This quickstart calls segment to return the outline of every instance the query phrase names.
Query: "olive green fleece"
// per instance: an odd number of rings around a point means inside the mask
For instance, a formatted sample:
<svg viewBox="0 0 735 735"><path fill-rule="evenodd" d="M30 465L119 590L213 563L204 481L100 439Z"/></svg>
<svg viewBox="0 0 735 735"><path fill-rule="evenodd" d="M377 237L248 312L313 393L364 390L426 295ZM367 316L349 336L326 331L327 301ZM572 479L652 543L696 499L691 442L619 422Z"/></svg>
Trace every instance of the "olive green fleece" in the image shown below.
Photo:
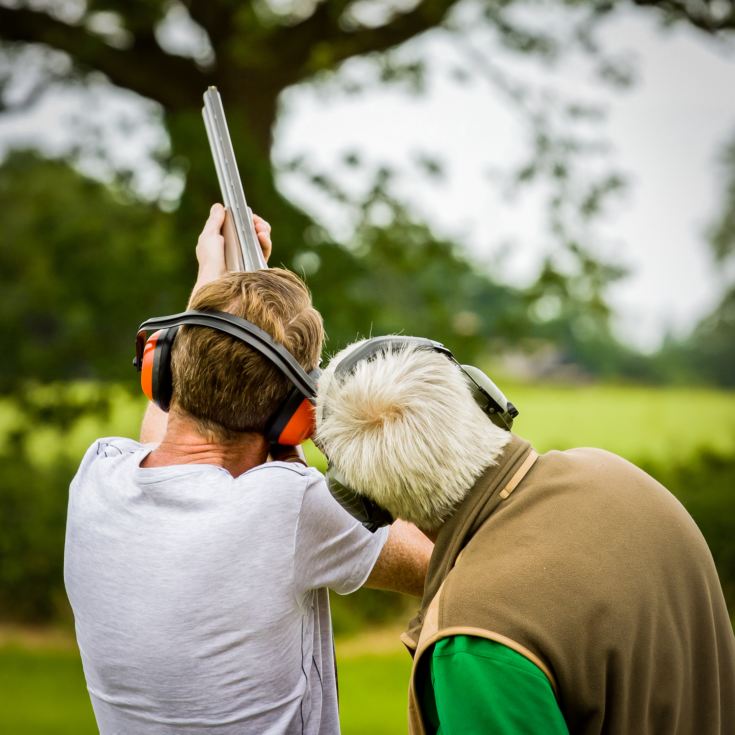
<svg viewBox="0 0 735 735"><path fill-rule="evenodd" d="M437 640L459 633L495 640L517 651L544 670L554 689L570 733L718 735L735 732L735 640L712 557L699 530L684 508L666 489L641 470L615 455L596 449L555 450L539 457L513 492L504 500L499 493L533 452L529 444L515 435L497 464L483 474L439 534L432 557L421 610L404 639L417 649L408 703L411 732L422 733L424 724L416 697L415 678L424 674L425 654Z"/></svg>

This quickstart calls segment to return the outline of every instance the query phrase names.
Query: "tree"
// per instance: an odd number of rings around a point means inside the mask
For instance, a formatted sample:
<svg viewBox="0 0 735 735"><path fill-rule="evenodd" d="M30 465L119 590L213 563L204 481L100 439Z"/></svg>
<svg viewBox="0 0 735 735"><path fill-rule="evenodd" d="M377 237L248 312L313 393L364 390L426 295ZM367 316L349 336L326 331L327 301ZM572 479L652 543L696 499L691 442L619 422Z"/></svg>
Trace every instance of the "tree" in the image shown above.
<svg viewBox="0 0 735 735"><path fill-rule="evenodd" d="M186 298L186 286L180 270L170 220L154 206L128 201L123 193L77 173L64 162L44 160L32 152L22 151L12 153L0 168L0 209L4 212L0 243L0 271L3 275L3 296L0 313L2 351L11 356L0 365L0 394L9 392L23 378L48 383L56 381L104 376L117 379L130 377L136 325L157 311L177 310Z"/></svg>
<svg viewBox="0 0 735 735"><path fill-rule="evenodd" d="M556 0L574 22L558 37L517 11L534 7L532 0L384 0L258 0L0 0L0 110L12 113L35 104L52 88L109 84L151 101L171 140L160 153L162 165L187 183L173 216L162 211L161 202L143 200L121 170L103 186L61 161L49 161L26 152L9 156L0 167L0 277L4 296L0 308L0 396L6 409L12 396L20 410L18 424L3 437L1 494L11 530L1 542L0 617L47 619L63 608L59 546L63 537L65 489L74 467L65 457L40 466L30 455L27 438L41 422L62 434L84 413L107 408L107 391L56 383L80 378L119 379L132 374L130 366L135 323L146 316L181 309L194 272L190 249L202 215L217 189L200 117L201 95L207 85L216 84L222 92L250 203L278 223L278 258L307 274L331 336L330 351L356 333L400 331L428 334L444 340L465 360L499 342L526 337L552 339L593 368L604 350L617 349L608 339L604 288L619 271L593 255L588 238L579 234L622 183L613 172L579 186L577 162L587 151L566 132L574 119L595 118L597 111L563 104L562 132L551 129L548 98L535 99L497 70L491 53L481 53L462 44L469 23L483 23L504 47L551 61L572 45L584 49L607 81L627 83L627 69L606 58L595 39L595 26L618 7L631 4L622 0ZM422 59L405 59L393 52L402 44L434 28L456 39L467 63L456 75L477 74L521 108L529 122L530 156L511 177L514 187L542 178L551 182L549 231L577 269L569 274L550 258L535 284L525 293L494 282L455 247L412 218L390 192L389 172L378 171L366 201L346 202L358 212L355 236L347 248L335 243L277 190L270 153L281 93L290 86L329 78L348 58L371 57L380 82L405 82L420 90L425 71ZM711 34L735 28L733 3L633 0L670 22L688 22ZM346 197L328 176L301 166L302 173L337 198ZM184 45L171 38L172 27L187 36ZM382 226L376 212L388 213L389 227ZM457 9L472 9L469 22ZM427 160L430 175L438 167Z"/></svg>
<svg viewBox="0 0 735 735"><path fill-rule="evenodd" d="M528 19L534 3L520 0L421 0L412 3L335 0L282 2L229 0L0 0L0 89L3 105L9 112L33 104L51 88L73 84L94 84L101 76L111 84L157 103L171 143L163 164L187 180L170 237L191 238L217 189L200 120L201 94L208 84L217 84L226 100L231 131L241 161L247 161L241 172L251 204L278 223L278 256L289 267L313 266L309 279L337 346L357 329L367 332L382 304L375 297L380 285L373 279L369 298L351 299L350 294L365 293L367 260L338 245L314 226L310 217L282 196L276 186L270 152L281 92L289 87L327 77L347 60L357 57L377 58L381 81L412 80L419 88L424 69L422 58L407 61L392 54L401 44L435 28L461 42L470 24L480 23L493 30L498 43L523 55L533 54L551 61L570 47L582 48L597 61L601 76L623 84L629 79L625 69L606 57L595 38L595 28L610 13L628 2L558 0L559 7L569 10L570 27L556 35ZM532 100L521 87L500 74L489 55L464 47L466 64L456 73L481 75L526 112L532 129L532 151L514 178L518 186L543 176L551 182L549 231L580 274L597 261L588 236L578 236L576 219L585 225L621 185L620 177L608 173L575 188L575 161L586 154L583 146L566 134L550 130L549 99ZM735 26L733 3L690 3L683 0L669 0L653 9L667 22L685 21L710 33L729 31ZM603 263L600 268L591 302L601 301L608 276L616 270ZM575 117L595 116L595 111L572 105L567 107L563 128ZM174 255L178 272L191 276L192 267L183 248ZM460 262L446 245L433 251L453 264ZM397 256L400 243L381 248L384 260ZM434 282L432 300L442 299L443 284ZM172 29L185 36L184 44L171 39ZM335 283L342 285L343 297L334 293ZM484 286L492 292L496 287L488 278ZM471 264L459 268L470 277ZM436 336L453 334L448 326ZM403 287L411 290L413 281L407 278Z"/></svg>
<svg viewBox="0 0 735 735"><path fill-rule="evenodd" d="M721 210L711 225L708 233L713 259L721 275L724 295L713 311L702 319L688 338L671 344L664 350L664 354L680 367L688 379L719 384L730 388L735 387L735 138L724 147L721 158L721 165L724 183Z"/></svg>

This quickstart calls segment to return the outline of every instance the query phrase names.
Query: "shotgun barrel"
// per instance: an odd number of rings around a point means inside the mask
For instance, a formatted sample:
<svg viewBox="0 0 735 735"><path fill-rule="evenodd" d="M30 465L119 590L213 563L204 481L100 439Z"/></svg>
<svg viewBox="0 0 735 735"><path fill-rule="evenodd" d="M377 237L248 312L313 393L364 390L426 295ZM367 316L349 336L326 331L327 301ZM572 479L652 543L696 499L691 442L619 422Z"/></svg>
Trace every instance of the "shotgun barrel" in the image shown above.
<svg viewBox="0 0 735 735"><path fill-rule="evenodd" d="M223 232L225 240L225 255L226 265L229 271L252 271L267 268L255 230L251 212L247 205L235 157L220 95L216 87L210 86L203 95L204 103L202 113L226 213L226 217Z"/></svg>

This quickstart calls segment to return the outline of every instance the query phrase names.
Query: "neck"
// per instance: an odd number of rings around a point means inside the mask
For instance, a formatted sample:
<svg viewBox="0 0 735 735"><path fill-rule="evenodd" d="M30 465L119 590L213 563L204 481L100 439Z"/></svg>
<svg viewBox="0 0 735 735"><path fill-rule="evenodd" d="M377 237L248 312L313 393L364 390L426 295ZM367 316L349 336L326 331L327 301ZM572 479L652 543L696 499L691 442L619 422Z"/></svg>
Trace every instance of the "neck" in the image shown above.
<svg viewBox="0 0 735 735"><path fill-rule="evenodd" d="M444 523L437 528L430 530L420 529L425 536L435 543L442 528L443 528Z"/></svg>
<svg viewBox="0 0 735 735"><path fill-rule="evenodd" d="M217 441L202 434L196 423L191 417L172 408L169 414L166 432L162 441L140 464L144 467L155 467L186 464L206 464L222 467L235 477L266 461L268 450L268 443L263 435L255 432L244 432L231 441Z"/></svg>

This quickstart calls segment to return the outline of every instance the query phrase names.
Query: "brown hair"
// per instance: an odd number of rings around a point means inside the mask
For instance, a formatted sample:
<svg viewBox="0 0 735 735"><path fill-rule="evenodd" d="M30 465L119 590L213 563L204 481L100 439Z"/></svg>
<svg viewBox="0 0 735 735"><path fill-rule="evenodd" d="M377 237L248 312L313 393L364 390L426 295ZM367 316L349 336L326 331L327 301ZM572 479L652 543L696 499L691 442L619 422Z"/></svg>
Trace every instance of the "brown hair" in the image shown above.
<svg viewBox="0 0 735 735"><path fill-rule="evenodd" d="M183 410L196 420L203 433L217 440L227 440L242 432L264 432L268 421L286 397L291 387L290 381L265 357L239 340L210 328L185 326L179 329L172 352L173 407ZM264 330L285 347L305 370L310 371L318 366L323 338L322 316L312 307L310 294L304 283L290 271L272 268L248 273L230 273L200 288L192 297L189 308L224 311L247 320Z"/></svg>

